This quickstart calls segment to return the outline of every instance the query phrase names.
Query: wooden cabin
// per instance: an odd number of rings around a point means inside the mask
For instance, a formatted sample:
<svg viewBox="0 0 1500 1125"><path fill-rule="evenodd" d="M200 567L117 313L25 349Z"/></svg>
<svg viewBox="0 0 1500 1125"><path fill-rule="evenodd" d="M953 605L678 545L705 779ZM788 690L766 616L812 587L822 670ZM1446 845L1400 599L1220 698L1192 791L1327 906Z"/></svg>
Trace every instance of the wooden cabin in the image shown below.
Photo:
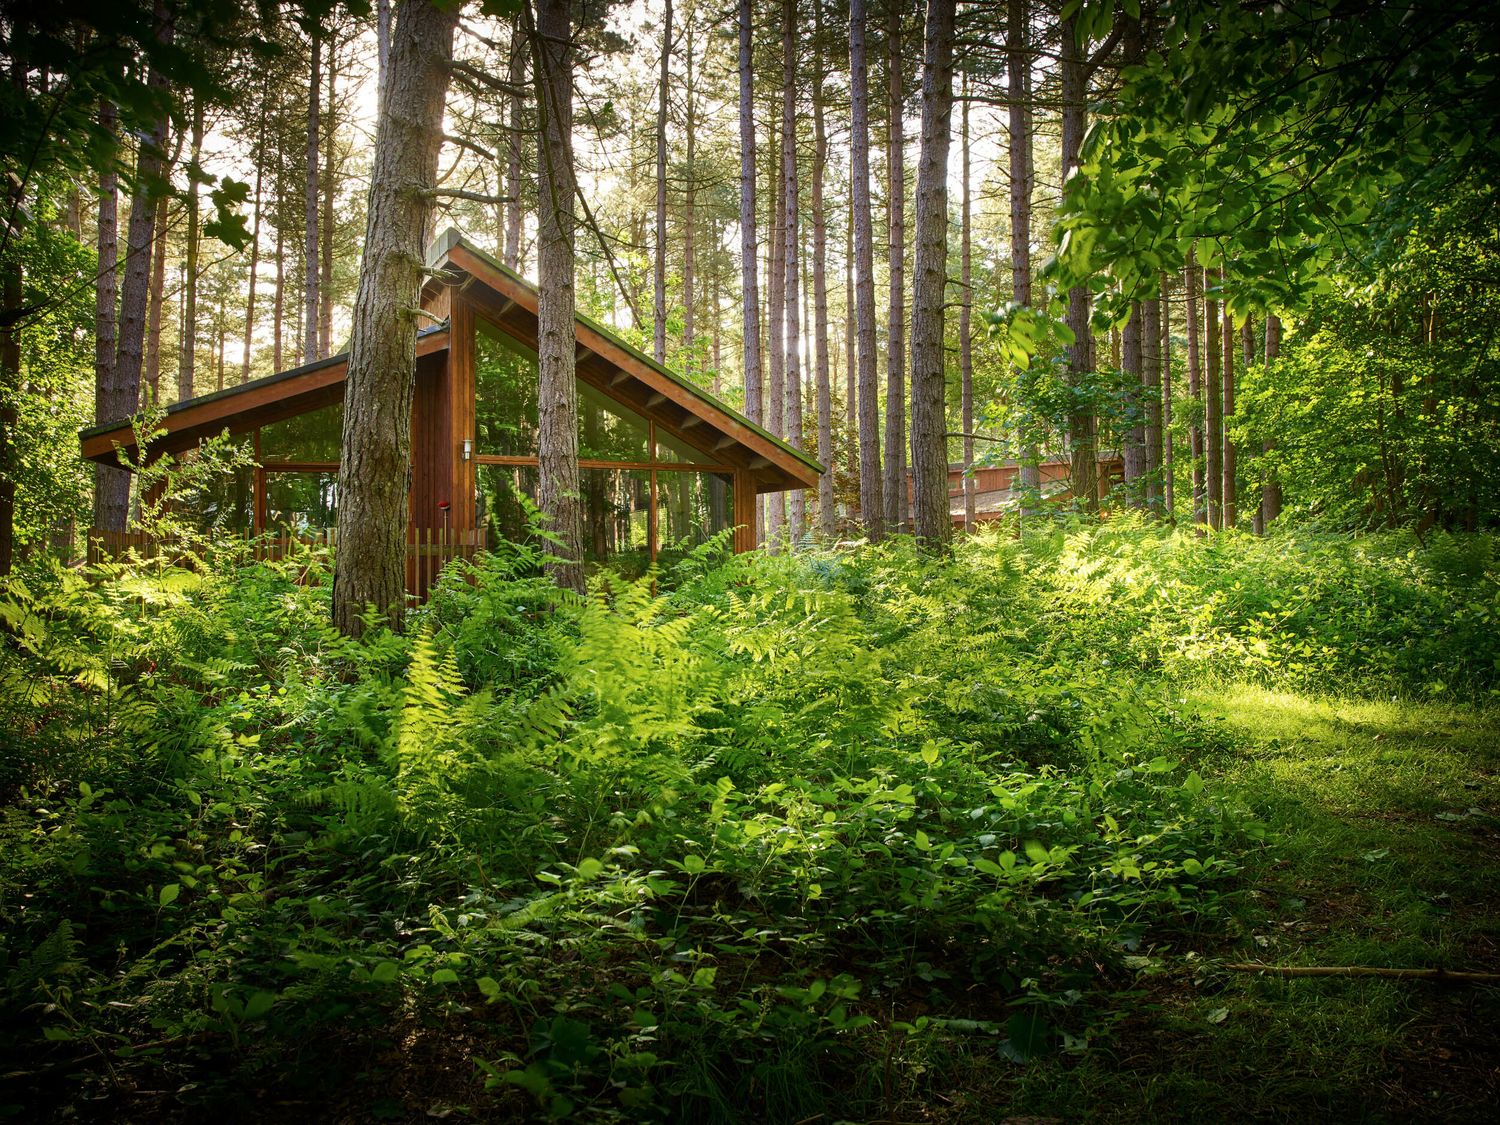
<svg viewBox="0 0 1500 1125"><path fill-rule="evenodd" d="M736 552L755 547L753 512L756 494L814 487L823 468L815 459L783 442L590 318L579 314L576 324L580 470L584 504L586 561L644 569L645 563L666 560L731 527ZM536 500L538 411L537 289L451 229L430 248L429 264L435 271L421 294L428 323L417 332L416 386L412 420L411 541L420 542L428 531L477 542L519 536L525 528L527 500ZM202 500L201 522L224 532L314 537L335 525L347 352L169 407L164 432L146 455L179 454L226 429L252 445L257 466ZM116 445L134 454L135 438L128 419L83 430L80 439L84 458L116 465Z"/></svg>
<svg viewBox="0 0 1500 1125"><path fill-rule="evenodd" d="M1020 472L1017 462L1009 461L1004 464L976 466L974 471L976 522L993 522L1014 511L1022 501L1015 487ZM1072 499L1071 463L1067 458L1053 457L1039 462L1038 474L1041 497L1048 503L1060 503ZM1117 453L1104 452L1096 460L1097 500L1106 501L1112 489L1124 482L1123 461ZM964 468L961 462L949 465L948 490L950 515L955 526L963 526L965 516L964 489Z"/></svg>

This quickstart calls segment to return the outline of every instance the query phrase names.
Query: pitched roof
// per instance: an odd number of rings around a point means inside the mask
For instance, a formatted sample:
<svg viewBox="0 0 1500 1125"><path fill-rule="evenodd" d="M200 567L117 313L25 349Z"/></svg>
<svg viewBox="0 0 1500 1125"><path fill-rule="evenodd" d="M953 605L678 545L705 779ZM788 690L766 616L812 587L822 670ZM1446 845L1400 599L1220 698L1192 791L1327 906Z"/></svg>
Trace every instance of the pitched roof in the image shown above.
<svg viewBox="0 0 1500 1125"><path fill-rule="evenodd" d="M577 314L579 375L631 408L654 418L668 432L722 461L734 461L753 471L760 491L811 486L825 469L818 461L762 428L678 373L658 363L610 329L584 314ZM200 440L225 428L237 433L340 400L349 360L347 352L168 407L164 436L152 445L165 453L191 448ZM539 295L536 288L450 227L428 249L428 265L439 273L427 290L435 300L447 283L454 283L494 323L523 343L534 346ZM82 452L87 459L114 463L114 446L135 446L129 419L89 427L80 433ZM451 325L447 321L418 331L418 359L449 349ZM474 282L487 292L474 292Z"/></svg>

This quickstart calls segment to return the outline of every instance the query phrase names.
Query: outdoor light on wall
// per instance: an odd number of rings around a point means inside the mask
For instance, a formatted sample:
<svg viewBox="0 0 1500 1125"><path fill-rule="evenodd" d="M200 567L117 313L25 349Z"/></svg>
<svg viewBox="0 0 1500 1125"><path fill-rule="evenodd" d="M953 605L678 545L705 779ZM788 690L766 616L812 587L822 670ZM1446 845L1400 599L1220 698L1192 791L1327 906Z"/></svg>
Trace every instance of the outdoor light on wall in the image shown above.
<svg viewBox="0 0 1500 1125"><path fill-rule="evenodd" d="M472 449L473 444L472 439L464 439L462 444L463 458L466 462L471 459Z"/></svg>

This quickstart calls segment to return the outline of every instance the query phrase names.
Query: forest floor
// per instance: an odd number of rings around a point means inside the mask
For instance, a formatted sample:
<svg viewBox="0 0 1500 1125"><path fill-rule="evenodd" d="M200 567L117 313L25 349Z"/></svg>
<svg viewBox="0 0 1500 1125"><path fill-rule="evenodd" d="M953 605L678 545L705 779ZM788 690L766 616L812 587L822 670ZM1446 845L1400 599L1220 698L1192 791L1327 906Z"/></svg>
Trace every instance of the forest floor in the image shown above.
<svg viewBox="0 0 1500 1125"><path fill-rule="evenodd" d="M1500 731L1492 712L1466 706L1338 700L1238 685L1197 691L1188 700L1222 724L1230 750L1203 764L1241 792L1274 835L1271 856L1259 869L1227 935L1193 948L1157 950L1141 981L1146 1002L1124 1021L1111 1045L1080 1058L1039 1062L995 1087L992 1096L1018 1121L1490 1121L1500 1098L1500 987L1367 978L1286 978L1223 971L1223 964L1425 967L1494 971L1500 964ZM957 1120L993 1119L978 1088L952 1093Z"/></svg>

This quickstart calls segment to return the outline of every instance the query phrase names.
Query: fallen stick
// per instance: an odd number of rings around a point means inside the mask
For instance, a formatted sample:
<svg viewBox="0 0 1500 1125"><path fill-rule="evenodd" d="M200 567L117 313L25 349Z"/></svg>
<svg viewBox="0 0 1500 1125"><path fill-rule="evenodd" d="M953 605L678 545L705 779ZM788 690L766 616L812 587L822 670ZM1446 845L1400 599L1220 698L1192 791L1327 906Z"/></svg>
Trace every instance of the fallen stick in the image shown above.
<svg viewBox="0 0 1500 1125"><path fill-rule="evenodd" d="M1257 972L1286 977L1372 977L1442 981L1457 983L1500 983L1500 972L1477 972L1451 971L1440 968L1396 968L1353 966L1279 966L1251 963L1234 963L1223 966L1227 970L1237 972Z"/></svg>

